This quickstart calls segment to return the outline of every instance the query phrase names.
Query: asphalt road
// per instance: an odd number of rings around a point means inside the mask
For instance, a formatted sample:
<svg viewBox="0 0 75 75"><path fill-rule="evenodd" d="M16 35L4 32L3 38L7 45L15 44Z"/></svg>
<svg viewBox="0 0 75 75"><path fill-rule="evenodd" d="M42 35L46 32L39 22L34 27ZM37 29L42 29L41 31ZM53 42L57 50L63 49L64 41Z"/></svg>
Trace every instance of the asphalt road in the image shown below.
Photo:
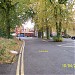
<svg viewBox="0 0 75 75"><path fill-rule="evenodd" d="M74 73L75 67L75 41L70 39L64 39L64 41L62 42L54 42L40 39L36 38L28 37L29 38L24 37L26 38L20 38L24 40L25 40L25 44L24 57L24 71L25 75L75 75L75 71ZM16 72L17 62L10 64L0 64L0 75L16 75Z"/></svg>
<svg viewBox="0 0 75 75"><path fill-rule="evenodd" d="M75 59L74 61L75 55L75 50L74 52L75 48L74 41L73 41L70 39L68 39L63 42L57 42L47 41L40 39L36 38L33 38L29 39L25 39L26 43L24 54L24 71L25 75L75 75L74 71L75 69Z"/></svg>

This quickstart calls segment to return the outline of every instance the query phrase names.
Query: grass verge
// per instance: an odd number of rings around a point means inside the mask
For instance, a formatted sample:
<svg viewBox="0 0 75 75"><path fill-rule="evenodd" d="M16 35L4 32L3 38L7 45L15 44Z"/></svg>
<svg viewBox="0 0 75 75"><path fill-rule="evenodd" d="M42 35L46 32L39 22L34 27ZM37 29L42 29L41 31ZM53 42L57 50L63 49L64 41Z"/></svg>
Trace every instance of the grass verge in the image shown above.
<svg viewBox="0 0 75 75"><path fill-rule="evenodd" d="M19 53L21 45L22 45L22 41L15 38L14 39L10 39L2 38L0 36L0 64L6 63L10 63L15 62L17 55L13 53L9 52L12 51L17 51Z"/></svg>

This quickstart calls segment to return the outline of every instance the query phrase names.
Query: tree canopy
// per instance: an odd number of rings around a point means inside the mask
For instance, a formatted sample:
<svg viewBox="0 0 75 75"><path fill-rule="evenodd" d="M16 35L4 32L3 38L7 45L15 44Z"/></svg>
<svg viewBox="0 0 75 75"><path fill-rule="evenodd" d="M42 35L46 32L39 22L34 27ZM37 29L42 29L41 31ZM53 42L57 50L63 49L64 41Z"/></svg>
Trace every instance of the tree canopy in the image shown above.
<svg viewBox="0 0 75 75"><path fill-rule="evenodd" d="M15 28L16 25L23 25L21 24L27 20L27 19L32 18L35 23L35 28L36 26L37 30L41 32L43 38L43 32L46 32L46 37L49 38L50 33L50 29L53 30L51 29L55 30L56 28L56 32L59 34L61 34L63 28L64 29L67 25L68 27L66 28L69 28L70 24L70 21L72 21L73 16L72 16L74 11L72 11L74 6L74 2L75 4L74 0L70 1L71 0L37 0L39 1L35 0L0 0L0 23L1 21L0 28L1 32L2 30L1 31L2 27L4 29L3 32L8 31L8 29L9 27L9 30ZM10 34L8 32L6 33Z"/></svg>

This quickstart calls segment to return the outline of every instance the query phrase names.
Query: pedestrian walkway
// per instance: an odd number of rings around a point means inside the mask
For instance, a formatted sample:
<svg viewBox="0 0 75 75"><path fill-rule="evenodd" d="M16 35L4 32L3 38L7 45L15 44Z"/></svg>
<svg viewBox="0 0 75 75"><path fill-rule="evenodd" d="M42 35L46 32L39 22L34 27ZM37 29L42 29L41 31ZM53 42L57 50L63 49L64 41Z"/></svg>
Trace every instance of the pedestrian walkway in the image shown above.
<svg viewBox="0 0 75 75"><path fill-rule="evenodd" d="M15 75L16 73L16 66L17 62L9 64L0 64L0 75Z"/></svg>

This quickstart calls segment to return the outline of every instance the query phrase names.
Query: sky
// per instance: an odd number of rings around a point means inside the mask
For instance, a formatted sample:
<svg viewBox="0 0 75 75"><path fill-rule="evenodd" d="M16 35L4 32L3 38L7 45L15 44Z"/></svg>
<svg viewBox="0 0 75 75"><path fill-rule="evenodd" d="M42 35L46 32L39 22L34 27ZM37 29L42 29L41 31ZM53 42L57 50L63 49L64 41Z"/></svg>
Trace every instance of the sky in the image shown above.
<svg viewBox="0 0 75 75"><path fill-rule="evenodd" d="M29 28L30 29L34 28L34 23L31 22L31 19L28 20L28 21L21 25L25 26L23 27L25 28Z"/></svg>

